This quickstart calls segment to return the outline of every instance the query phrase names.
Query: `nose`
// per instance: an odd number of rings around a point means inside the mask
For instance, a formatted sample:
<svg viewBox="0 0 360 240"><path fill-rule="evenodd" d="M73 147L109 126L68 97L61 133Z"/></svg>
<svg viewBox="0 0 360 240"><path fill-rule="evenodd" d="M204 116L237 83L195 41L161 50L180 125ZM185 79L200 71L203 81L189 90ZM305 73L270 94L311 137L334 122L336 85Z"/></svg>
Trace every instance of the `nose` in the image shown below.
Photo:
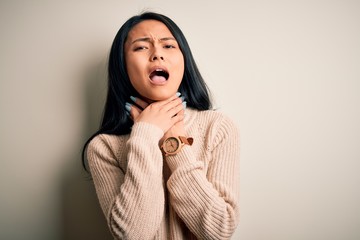
<svg viewBox="0 0 360 240"><path fill-rule="evenodd" d="M164 57L159 55L154 55L151 57L151 61L160 60L164 60Z"/></svg>
<svg viewBox="0 0 360 240"><path fill-rule="evenodd" d="M164 61L164 58L161 52L162 51L157 50L159 49L154 49L154 51L151 56L150 59L152 61L154 61L159 60Z"/></svg>

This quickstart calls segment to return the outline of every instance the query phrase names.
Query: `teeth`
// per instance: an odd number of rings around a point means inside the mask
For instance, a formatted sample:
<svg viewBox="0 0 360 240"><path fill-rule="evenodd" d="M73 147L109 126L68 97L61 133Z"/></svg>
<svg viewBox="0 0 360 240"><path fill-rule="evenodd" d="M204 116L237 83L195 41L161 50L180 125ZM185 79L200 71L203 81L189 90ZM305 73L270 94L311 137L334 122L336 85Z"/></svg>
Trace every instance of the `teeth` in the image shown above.
<svg viewBox="0 0 360 240"><path fill-rule="evenodd" d="M157 68L151 73L150 73L149 77L151 78L156 75L159 76L165 77L166 79L166 81L169 77L169 73L165 70L161 68Z"/></svg>

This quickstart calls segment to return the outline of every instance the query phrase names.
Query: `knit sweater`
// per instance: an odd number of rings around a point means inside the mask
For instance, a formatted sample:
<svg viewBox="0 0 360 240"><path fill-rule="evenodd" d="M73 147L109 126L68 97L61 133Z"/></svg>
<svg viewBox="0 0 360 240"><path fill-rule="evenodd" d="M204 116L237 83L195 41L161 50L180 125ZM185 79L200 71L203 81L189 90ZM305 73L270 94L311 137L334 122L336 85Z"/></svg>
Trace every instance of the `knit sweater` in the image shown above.
<svg viewBox="0 0 360 240"><path fill-rule="evenodd" d="M175 155L164 157L159 147L159 141L164 135L163 131L155 125L143 122L137 122L133 126L130 134L117 136L101 134L96 137L89 143L87 154L90 169L99 201L108 223L109 228L115 239L167 239L230 239L237 225L239 214L238 196L239 190L238 176L239 158L239 132L235 124L222 113L210 110L206 111L193 110L188 108L185 112L184 126L187 134L195 140L192 146L185 145L181 151Z"/></svg>

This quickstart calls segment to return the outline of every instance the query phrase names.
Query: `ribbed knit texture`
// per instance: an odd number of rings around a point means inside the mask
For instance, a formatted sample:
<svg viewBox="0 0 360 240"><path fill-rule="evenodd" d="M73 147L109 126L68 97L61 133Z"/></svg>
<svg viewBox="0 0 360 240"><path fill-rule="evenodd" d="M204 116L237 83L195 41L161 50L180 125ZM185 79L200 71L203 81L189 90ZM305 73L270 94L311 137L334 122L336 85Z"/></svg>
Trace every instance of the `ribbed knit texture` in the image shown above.
<svg viewBox="0 0 360 240"><path fill-rule="evenodd" d="M101 207L107 219L109 228L115 239L142 239L180 240L187 239L230 239L237 225L239 213L238 204L239 185L238 181L239 165L239 131L232 121L219 112L215 111L201 111L186 109L185 124L185 129L189 136L194 137L194 143L191 147L186 145L178 155L163 157L159 146L159 141L163 135L162 130L154 125L142 122L136 123L132 128L131 134L119 136L109 135L99 135L90 142L87 153L90 169Z"/></svg>

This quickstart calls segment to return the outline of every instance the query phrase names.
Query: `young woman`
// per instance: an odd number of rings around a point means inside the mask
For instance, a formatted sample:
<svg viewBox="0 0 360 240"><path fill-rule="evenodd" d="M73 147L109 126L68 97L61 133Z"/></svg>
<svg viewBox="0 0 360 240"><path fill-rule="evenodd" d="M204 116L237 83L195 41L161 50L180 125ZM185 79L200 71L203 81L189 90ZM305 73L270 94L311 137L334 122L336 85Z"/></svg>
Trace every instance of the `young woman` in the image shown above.
<svg viewBox="0 0 360 240"><path fill-rule="evenodd" d="M219 112L211 110L211 104L207 87L198 70L185 37L176 24L166 16L148 12L129 19L121 28L115 38L110 52L108 71L108 93L101 127L86 143L84 149L101 207L105 215L112 234L117 239L229 239L235 230L239 216L238 199L238 191L239 137L237 128L232 121Z"/></svg>

